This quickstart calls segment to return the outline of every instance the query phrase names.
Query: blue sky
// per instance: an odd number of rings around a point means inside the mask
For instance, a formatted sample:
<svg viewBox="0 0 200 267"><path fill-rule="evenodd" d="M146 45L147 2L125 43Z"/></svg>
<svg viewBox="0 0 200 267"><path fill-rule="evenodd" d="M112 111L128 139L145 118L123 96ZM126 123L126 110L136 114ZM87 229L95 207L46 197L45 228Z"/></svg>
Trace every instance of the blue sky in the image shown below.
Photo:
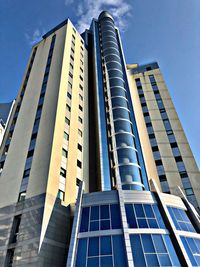
<svg viewBox="0 0 200 267"><path fill-rule="evenodd" d="M200 73L199 69L200 55L200 22L199 18L200 6L200 0L100 0L36 0L32 1L22 0L15 1L11 0L0 0L0 19L1 23L0 32L0 71L1 75L0 84L0 102L4 102L12 100L17 95L30 52L32 44L36 41L40 39L41 35L49 30L65 19L69 17L73 23L77 26L80 31L84 29L90 22L92 17L97 17L101 10L106 9L113 13L121 32L122 42L127 63L137 63L141 64L156 61L158 62L175 105L184 129L198 164L200 167L200 143L198 138L200 130Z"/></svg>

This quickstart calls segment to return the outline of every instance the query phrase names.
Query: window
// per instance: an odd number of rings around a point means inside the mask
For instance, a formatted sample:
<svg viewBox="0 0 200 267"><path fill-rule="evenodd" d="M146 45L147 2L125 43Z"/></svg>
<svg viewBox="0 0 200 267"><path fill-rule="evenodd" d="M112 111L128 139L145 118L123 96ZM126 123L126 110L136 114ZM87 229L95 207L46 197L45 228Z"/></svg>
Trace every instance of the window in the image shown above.
<svg viewBox="0 0 200 267"><path fill-rule="evenodd" d="M24 170L23 178L28 177L30 173L30 169L31 171L30 167L29 169Z"/></svg>
<svg viewBox="0 0 200 267"><path fill-rule="evenodd" d="M74 58L71 54L70 57L72 60L73 62L74 60Z"/></svg>
<svg viewBox="0 0 200 267"><path fill-rule="evenodd" d="M177 230L187 231L192 232L196 232L186 213L185 210L184 210L177 208L172 207L168 207L168 210L175 226Z"/></svg>
<svg viewBox="0 0 200 267"><path fill-rule="evenodd" d="M151 66L147 66L146 69L146 71L148 71L152 70Z"/></svg>
<svg viewBox="0 0 200 267"><path fill-rule="evenodd" d="M131 246L133 255L134 263L134 267L149 266L181 266L179 262L178 258L173 246L170 238L169 235L151 234L137 234L133 235L130 235Z"/></svg>
<svg viewBox="0 0 200 267"><path fill-rule="evenodd" d="M78 130L78 134L82 137L82 132L79 128Z"/></svg>
<svg viewBox="0 0 200 267"><path fill-rule="evenodd" d="M166 175L162 174L164 175L159 175L160 182L168 181L167 180Z"/></svg>
<svg viewBox="0 0 200 267"><path fill-rule="evenodd" d="M69 75L72 79L73 78L73 74L70 72L69 71Z"/></svg>
<svg viewBox="0 0 200 267"><path fill-rule="evenodd" d="M83 111L83 109L81 105L79 105L79 110Z"/></svg>
<svg viewBox="0 0 200 267"><path fill-rule="evenodd" d="M79 95L79 99L82 101L83 101L83 97L80 93Z"/></svg>
<svg viewBox="0 0 200 267"><path fill-rule="evenodd" d="M63 155L66 159L68 155L68 151L63 148L62 149L62 157Z"/></svg>
<svg viewBox="0 0 200 267"><path fill-rule="evenodd" d="M60 170L60 175L65 178L66 178L66 170L65 169L61 167Z"/></svg>
<svg viewBox="0 0 200 267"><path fill-rule="evenodd" d="M153 146L152 149L153 152L158 151L159 151L158 146Z"/></svg>
<svg viewBox="0 0 200 267"><path fill-rule="evenodd" d="M101 230L115 229L119 229L122 227L121 224L120 209L118 204L111 204L109 205L104 205L87 207L82 209L81 223L80 228L80 232L96 231Z"/></svg>
<svg viewBox="0 0 200 267"><path fill-rule="evenodd" d="M72 83L68 81L68 88L72 89Z"/></svg>
<svg viewBox="0 0 200 267"><path fill-rule="evenodd" d="M200 254L200 240L195 238L189 237L187 237L181 236L181 240L183 244L187 254L191 262L191 266L199 266L200 264L199 256Z"/></svg>
<svg viewBox="0 0 200 267"><path fill-rule="evenodd" d="M11 267L13 266L14 252L14 248L10 249L8 249L6 257L6 266Z"/></svg>
<svg viewBox="0 0 200 267"><path fill-rule="evenodd" d="M83 86L80 84L79 83L79 87L82 91L83 90Z"/></svg>
<svg viewBox="0 0 200 267"><path fill-rule="evenodd" d="M72 37L75 41L75 37L74 34L72 34Z"/></svg>
<svg viewBox="0 0 200 267"><path fill-rule="evenodd" d="M83 73L83 69L80 67L81 72Z"/></svg>
<svg viewBox="0 0 200 267"><path fill-rule="evenodd" d="M71 48L72 53L74 54L74 50L75 49Z"/></svg>
<svg viewBox="0 0 200 267"><path fill-rule="evenodd" d="M162 165L162 160L156 160L155 162L157 167L158 166Z"/></svg>
<svg viewBox="0 0 200 267"><path fill-rule="evenodd" d="M65 131L64 133L64 140L65 138L68 142L69 138L69 133L68 135Z"/></svg>
<svg viewBox="0 0 200 267"><path fill-rule="evenodd" d="M81 124L83 122L81 117L79 115L78 120Z"/></svg>
<svg viewBox="0 0 200 267"><path fill-rule="evenodd" d="M79 76L81 81L83 81L83 77L81 75Z"/></svg>
<svg viewBox="0 0 200 267"><path fill-rule="evenodd" d="M21 192L19 193L18 202L24 201L26 197L26 191Z"/></svg>
<svg viewBox="0 0 200 267"><path fill-rule="evenodd" d="M78 160L77 161L77 166L80 168L82 168L82 162Z"/></svg>
<svg viewBox="0 0 200 267"><path fill-rule="evenodd" d="M181 177L181 178L185 178L189 176L188 175L186 171L183 171L179 173Z"/></svg>
<svg viewBox="0 0 200 267"><path fill-rule="evenodd" d="M96 266L96 267L100 266L111 267L128 267L127 265L127 261L125 252L124 241L122 235L115 235L111 236L107 236L95 237L83 238L79 239L78 243L77 254L76 260L75 267L92 267Z"/></svg>
<svg viewBox="0 0 200 267"><path fill-rule="evenodd" d="M175 156L175 161L178 162L182 162L182 157L181 156L177 156L176 158Z"/></svg>
<svg viewBox="0 0 200 267"><path fill-rule="evenodd" d="M149 138L152 139L156 138L155 137L155 134L149 134Z"/></svg>
<svg viewBox="0 0 200 267"><path fill-rule="evenodd" d="M83 65L84 64L82 60L80 59L81 64Z"/></svg>
<svg viewBox="0 0 200 267"><path fill-rule="evenodd" d="M63 202L64 200L65 193L63 191L59 189L58 192L57 198L61 199Z"/></svg>
<svg viewBox="0 0 200 267"><path fill-rule="evenodd" d="M70 93L68 91L67 93L67 97L71 100L72 97Z"/></svg>
<svg viewBox="0 0 200 267"><path fill-rule="evenodd" d="M66 109L70 112L71 111L71 107L67 104L66 105Z"/></svg>
<svg viewBox="0 0 200 267"><path fill-rule="evenodd" d="M76 178L76 185L79 186L81 181L79 178Z"/></svg>
<svg viewBox="0 0 200 267"><path fill-rule="evenodd" d="M28 153L27 158L29 158L33 156L34 152L34 150L30 150Z"/></svg>
<svg viewBox="0 0 200 267"><path fill-rule="evenodd" d="M76 32L75 28L72 28L75 34L76 34Z"/></svg>
<svg viewBox="0 0 200 267"><path fill-rule="evenodd" d="M125 205L127 220L129 228L159 228L164 229L166 228L163 221L159 210L157 205L155 204L125 204Z"/></svg>
<svg viewBox="0 0 200 267"><path fill-rule="evenodd" d="M70 121L66 116L65 118L65 123L68 125L70 125Z"/></svg>
<svg viewBox="0 0 200 267"><path fill-rule="evenodd" d="M10 243L16 243L18 238L19 230L20 223L21 221L21 215L22 217L21 213L20 215L15 216L13 221L12 230L10 238Z"/></svg>
<svg viewBox="0 0 200 267"><path fill-rule="evenodd" d="M188 188L184 190L186 191L185 192L187 196L194 195L193 189L192 188Z"/></svg>
<svg viewBox="0 0 200 267"><path fill-rule="evenodd" d="M82 151L82 147L79 143L78 146L77 146L80 151Z"/></svg>

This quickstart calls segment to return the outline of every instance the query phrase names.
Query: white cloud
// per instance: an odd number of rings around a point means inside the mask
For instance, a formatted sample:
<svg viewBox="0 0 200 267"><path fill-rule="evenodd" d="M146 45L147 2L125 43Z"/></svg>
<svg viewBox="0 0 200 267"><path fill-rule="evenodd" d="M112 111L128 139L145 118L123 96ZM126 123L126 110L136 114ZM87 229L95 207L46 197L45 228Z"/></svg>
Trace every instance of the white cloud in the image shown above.
<svg viewBox="0 0 200 267"><path fill-rule="evenodd" d="M42 36L45 34L45 30L43 30L45 29L41 30L37 28L38 29L36 29L31 33L25 33L25 36L27 40L30 45L33 45L41 40Z"/></svg>
<svg viewBox="0 0 200 267"><path fill-rule="evenodd" d="M115 20L116 25L120 28L121 31L124 31L127 27L127 20L128 18L131 14L131 5L124 0L83 0L78 4L77 8L77 12L78 20L77 27L80 32L82 32L87 28L89 27L92 18L98 18L99 15L101 11L105 10L109 11L114 18Z"/></svg>

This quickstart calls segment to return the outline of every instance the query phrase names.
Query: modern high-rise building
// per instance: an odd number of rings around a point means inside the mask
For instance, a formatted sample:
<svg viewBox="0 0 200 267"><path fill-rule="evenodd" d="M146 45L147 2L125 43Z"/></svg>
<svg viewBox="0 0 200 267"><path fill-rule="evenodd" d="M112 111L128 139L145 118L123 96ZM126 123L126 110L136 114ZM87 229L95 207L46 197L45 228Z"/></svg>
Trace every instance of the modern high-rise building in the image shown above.
<svg viewBox="0 0 200 267"><path fill-rule="evenodd" d="M136 75L131 72L128 78L119 31L115 26L114 19L105 11L100 14L98 19L93 19L90 28L80 35L68 19L44 35L42 40L33 47L25 74L1 148L0 205L0 266L94 267L173 266L200 266L200 223L198 214L185 196L181 188L177 188L176 195L162 193L163 185L153 156L135 83ZM136 104L134 100L134 94L138 97ZM174 188L181 183L174 184ZM167 169L164 174L167 178Z"/></svg>
<svg viewBox="0 0 200 267"><path fill-rule="evenodd" d="M180 122L171 98L157 63L153 63L141 66L127 65L128 69L129 79L131 86L132 101L134 102L134 111L136 115L136 120L138 128L147 170L156 169L163 192L168 193L177 194L177 186L181 187L185 193L188 199L199 212L200 204L200 173ZM151 147L155 164L152 163L152 156L150 156L149 147ZM156 174L149 171L150 177L155 177ZM150 140L150 146L146 143Z"/></svg>

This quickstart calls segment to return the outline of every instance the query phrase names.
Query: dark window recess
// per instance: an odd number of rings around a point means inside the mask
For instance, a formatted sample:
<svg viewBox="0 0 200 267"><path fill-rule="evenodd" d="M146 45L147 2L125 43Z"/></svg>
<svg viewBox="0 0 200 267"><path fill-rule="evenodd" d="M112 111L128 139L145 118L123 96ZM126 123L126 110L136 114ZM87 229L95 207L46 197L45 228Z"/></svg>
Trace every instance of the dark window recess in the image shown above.
<svg viewBox="0 0 200 267"><path fill-rule="evenodd" d="M143 93L139 95L140 98L144 97L144 94Z"/></svg>
<svg viewBox="0 0 200 267"><path fill-rule="evenodd" d="M82 151L82 147L79 143L78 146L77 146L80 151Z"/></svg>
<svg viewBox="0 0 200 267"><path fill-rule="evenodd" d="M29 158L33 156L34 152L34 150L30 150L28 153L27 158Z"/></svg>
<svg viewBox="0 0 200 267"><path fill-rule="evenodd" d="M67 96L70 100L72 98L71 94L68 92L67 91Z"/></svg>
<svg viewBox="0 0 200 267"><path fill-rule="evenodd" d="M83 86L80 84L79 83L79 87L82 91L83 90Z"/></svg>
<svg viewBox="0 0 200 267"><path fill-rule="evenodd" d="M72 33L72 37L75 41L75 37Z"/></svg>
<svg viewBox="0 0 200 267"><path fill-rule="evenodd" d="M79 128L78 130L78 134L82 137L82 132Z"/></svg>
<svg viewBox="0 0 200 267"><path fill-rule="evenodd" d="M80 179L76 178L76 185L79 186L81 181Z"/></svg>
<svg viewBox="0 0 200 267"><path fill-rule="evenodd" d="M25 170L23 176L23 178L28 177L30 173L30 169L31 171L30 167L29 169Z"/></svg>
<svg viewBox="0 0 200 267"><path fill-rule="evenodd" d="M148 71L152 70L151 66L147 66L149 67L146 67L146 71Z"/></svg>
<svg viewBox="0 0 200 267"><path fill-rule="evenodd" d="M171 135L173 135L173 131L171 130L167 130L166 132L168 136Z"/></svg>
<svg viewBox="0 0 200 267"><path fill-rule="evenodd" d="M77 161L77 166L80 168L82 168L82 162L78 160Z"/></svg>
<svg viewBox="0 0 200 267"><path fill-rule="evenodd" d="M141 104L142 107L146 107L147 106L146 102L145 102Z"/></svg>
<svg viewBox="0 0 200 267"><path fill-rule="evenodd" d="M72 53L74 53L75 52L73 48L71 48Z"/></svg>
<svg viewBox="0 0 200 267"><path fill-rule="evenodd" d="M142 90L142 86L141 85L137 85L137 89L140 90Z"/></svg>
<svg viewBox="0 0 200 267"><path fill-rule="evenodd" d="M62 148L62 154L66 159L68 155L68 151Z"/></svg>
<svg viewBox="0 0 200 267"><path fill-rule="evenodd" d="M149 134L149 139L154 139L155 138L155 134Z"/></svg>
<svg viewBox="0 0 200 267"><path fill-rule="evenodd" d="M177 156L176 158L175 156L175 161L177 162L181 162L182 161L182 157L181 156Z"/></svg>
<svg viewBox="0 0 200 267"><path fill-rule="evenodd" d="M158 166L162 165L162 160L156 160L155 162L157 167Z"/></svg>
<svg viewBox="0 0 200 267"><path fill-rule="evenodd" d="M7 250L6 261L6 265L4 266L8 267L12 267L13 266L14 252L14 248L10 249Z"/></svg>
<svg viewBox="0 0 200 267"><path fill-rule="evenodd" d="M153 152L159 151L158 146L153 146L152 149Z"/></svg>
<svg viewBox="0 0 200 267"><path fill-rule="evenodd" d="M26 191L21 192L19 193L18 202L24 201L26 197Z"/></svg>
<svg viewBox="0 0 200 267"><path fill-rule="evenodd" d="M69 71L69 75L72 79L73 78L73 74L70 72Z"/></svg>
<svg viewBox="0 0 200 267"><path fill-rule="evenodd" d="M150 122L148 123L146 123L146 127L149 128L147 127L152 127L152 123Z"/></svg>
<svg viewBox="0 0 200 267"><path fill-rule="evenodd" d="M68 81L68 84L69 88L72 88L72 83Z"/></svg>
<svg viewBox="0 0 200 267"><path fill-rule="evenodd" d="M33 140L37 138L37 133L33 133L31 137L31 140Z"/></svg>
<svg viewBox="0 0 200 267"><path fill-rule="evenodd" d="M81 81L83 81L83 77L81 75L79 76Z"/></svg>
<svg viewBox="0 0 200 267"><path fill-rule="evenodd" d="M83 109L81 105L79 105L79 108L82 112L83 110Z"/></svg>
<svg viewBox="0 0 200 267"><path fill-rule="evenodd" d="M70 54L70 58L74 61L74 57L71 55Z"/></svg>
<svg viewBox="0 0 200 267"><path fill-rule="evenodd" d="M171 143L170 142L171 148L175 148L178 147L177 143L175 142Z"/></svg>
<svg viewBox="0 0 200 267"><path fill-rule="evenodd" d="M145 117L149 116L149 112L145 112L143 113L144 117Z"/></svg>
<svg viewBox="0 0 200 267"><path fill-rule="evenodd" d="M69 125L70 125L70 121L66 116L65 118L65 123Z"/></svg>
<svg viewBox="0 0 200 267"><path fill-rule="evenodd" d="M167 180L166 175L159 175L160 182L163 182Z"/></svg>
<svg viewBox="0 0 200 267"><path fill-rule="evenodd" d="M71 111L71 108L67 103L66 108L68 111Z"/></svg>
<svg viewBox="0 0 200 267"><path fill-rule="evenodd" d="M10 239L10 243L16 243L18 238L19 230L21 220L21 216L23 215L18 215L14 217L12 228Z"/></svg>
<svg viewBox="0 0 200 267"><path fill-rule="evenodd" d="M66 170L65 169L61 167L60 170L60 175L65 178L66 178Z"/></svg>
<svg viewBox="0 0 200 267"><path fill-rule="evenodd" d="M81 117L79 115L78 120L81 124L83 121Z"/></svg>
<svg viewBox="0 0 200 267"><path fill-rule="evenodd" d="M63 193L63 191L59 189L58 192L58 193L57 197L62 200L64 201L65 193L64 191Z"/></svg>
<svg viewBox="0 0 200 267"><path fill-rule="evenodd" d="M187 172L185 171L181 171L183 172L179 172L181 178L187 178L188 176Z"/></svg>

